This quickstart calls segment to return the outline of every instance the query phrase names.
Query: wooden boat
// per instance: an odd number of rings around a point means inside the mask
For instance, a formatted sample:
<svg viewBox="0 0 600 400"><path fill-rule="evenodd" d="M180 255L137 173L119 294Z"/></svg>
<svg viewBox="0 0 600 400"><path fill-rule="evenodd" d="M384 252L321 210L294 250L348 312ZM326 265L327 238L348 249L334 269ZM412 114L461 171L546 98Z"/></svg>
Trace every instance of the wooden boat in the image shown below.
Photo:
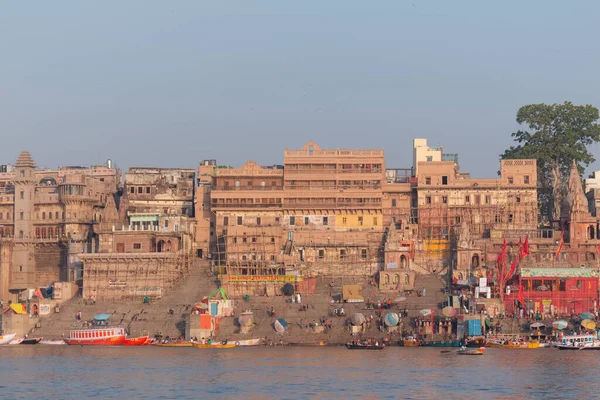
<svg viewBox="0 0 600 400"><path fill-rule="evenodd" d="M462 343L459 341L447 341L449 342L436 341L432 342L426 341L425 342L421 342L420 341L419 346L426 347L461 347Z"/></svg>
<svg viewBox="0 0 600 400"><path fill-rule="evenodd" d="M127 346L140 346L145 345L149 337L147 336L141 336L143 337L131 338L126 338L122 345Z"/></svg>
<svg viewBox="0 0 600 400"><path fill-rule="evenodd" d="M223 342L215 342L211 343L212 346L216 346L222 344L230 344L232 343L236 345L234 346L256 346L260 345L261 341L260 337L259 339L250 339L233 341Z"/></svg>
<svg viewBox="0 0 600 400"><path fill-rule="evenodd" d="M211 349L227 349L234 348L237 346L233 343L223 344L219 343L215 345L216 344L207 344L193 343L194 348Z"/></svg>
<svg viewBox="0 0 600 400"><path fill-rule="evenodd" d="M70 331L69 338L63 340L70 345L122 345L126 338L125 328L120 327L100 326L87 329L75 329Z"/></svg>
<svg viewBox="0 0 600 400"><path fill-rule="evenodd" d="M458 350L457 353L459 355L483 355L485 350L485 347L481 347L477 349L472 349Z"/></svg>
<svg viewBox="0 0 600 400"><path fill-rule="evenodd" d="M9 343L13 340L16 335L15 333L7 335L1 336L0 337L0 345L8 344Z"/></svg>
<svg viewBox="0 0 600 400"><path fill-rule="evenodd" d="M306 343L302 342L292 342L288 344L289 346L308 347L317 347L326 346L327 344L327 342L323 341L319 341L317 342L310 342Z"/></svg>
<svg viewBox="0 0 600 400"><path fill-rule="evenodd" d="M63 339L59 340L44 340L42 339L39 343L39 344L44 345L66 345L66 344Z"/></svg>
<svg viewBox="0 0 600 400"><path fill-rule="evenodd" d="M508 343L493 341L489 342L485 346L493 348L516 349L536 349L540 347L540 343L535 341L531 342L516 343L510 342Z"/></svg>
<svg viewBox="0 0 600 400"><path fill-rule="evenodd" d="M465 341L465 346L468 348L477 348L486 346L486 338L484 337L479 337L474 339Z"/></svg>
<svg viewBox="0 0 600 400"><path fill-rule="evenodd" d="M191 342L183 342L179 343L175 342L170 342L166 343L153 343L152 346L163 347L192 347L195 345Z"/></svg>
<svg viewBox="0 0 600 400"><path fill-rule="evenodd" d="M40 338L25 338L27 339L23 339L20 343L22 345L34 345L39 343L42 339Z"/></svg>
<svg viewBox="0 0 600 400"><path fill-rule="evenodd" d="M371 345L351 344L346 344L346 348L352 350L383 350L385 346L383 345Z"/></svg>
<svg viewBox="0 0 600 400"><path fill-rule="evenodd" d="M419 345L419 341L416 339L412 337L408 337L402 341L402 345L405 347L418 347Z"/></svg>

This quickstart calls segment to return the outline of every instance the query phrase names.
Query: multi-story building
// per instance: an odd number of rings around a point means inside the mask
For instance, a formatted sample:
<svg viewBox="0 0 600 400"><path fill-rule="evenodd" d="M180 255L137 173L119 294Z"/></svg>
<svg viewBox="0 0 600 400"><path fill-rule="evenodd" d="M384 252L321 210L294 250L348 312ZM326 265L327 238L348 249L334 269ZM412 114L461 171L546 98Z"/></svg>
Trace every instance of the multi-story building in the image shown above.
<svg viewBox="0 0 600 400"><path fill-rule="evenodd" d="M76 167L62 167L56 170L37 170L34 160L27 151L22 151L13 168L0 167L0 299L18 301L22 293L29 289L48 285L54 281L69 279L67 257L70 247L76 244L81 247L81 251L93 251L96 243L94 227L107 202L120 196L120 171L110 166Z"/></svg>

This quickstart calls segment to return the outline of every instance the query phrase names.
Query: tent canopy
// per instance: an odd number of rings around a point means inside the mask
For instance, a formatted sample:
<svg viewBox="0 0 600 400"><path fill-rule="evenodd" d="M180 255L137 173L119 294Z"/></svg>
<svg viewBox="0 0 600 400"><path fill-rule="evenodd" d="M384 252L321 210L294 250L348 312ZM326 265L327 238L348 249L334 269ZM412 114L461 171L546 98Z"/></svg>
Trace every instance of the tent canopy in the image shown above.
<svg viewBox="0 0 600 400"><path fill-rule="evenodd" d="M364 299L360 293L361 289L362 289L362 285L344 285L343 288L343 300L349 303L365 302L364 301Z"/></svg>
<svg viewBox="0 0 600 400"><path fill-rule="evenodd" d="M18 303L13 303L4 311L4 315L5 314L11 311L17 314L23 315L27 313L25 305Z"/></svg>
<svg viewBox="0 0 600 400"><path fill-rule="evenodd" d="M221 295L222 300L227 300L227 296L225 290L221 287L219 287L219 288L209 295L207 298L210 299L216 295L219 294Z"/></svg>

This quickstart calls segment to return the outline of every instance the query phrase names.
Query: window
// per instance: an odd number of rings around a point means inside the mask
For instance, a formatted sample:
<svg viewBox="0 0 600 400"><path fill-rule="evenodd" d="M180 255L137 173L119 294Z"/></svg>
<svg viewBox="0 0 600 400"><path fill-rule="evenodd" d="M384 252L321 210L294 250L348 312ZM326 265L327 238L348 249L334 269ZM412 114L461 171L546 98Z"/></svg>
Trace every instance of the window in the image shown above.
<svg viewBox="0 0 600 400"><path fill-rule="evenodd" d="M304 217L304 225L309 225L310 221L309 217Z"/></svg>
<svg viewBox="0 0 600 400"><path fill-rule="evenodd" d="M433 157L431 156L426 156L426 162L431 162L433 161Z"/></svg>
<svg viewBox="0 0 600 400"><path fill-rule="evenodd" d="M324 251L323 249L319 249L318 252L318 258L320 259L324 259Z"/></svg>
<svg viewBox="0 0 600 400"><path fill-rule="evenodd" d="M247 238L245 236L242 238L242 242L245 243L247 242Z"/></svg>
<svg viewBox="0 0 600 400"><path fill-rule="evenodd" d="M223 220L223 224L224 226L228 226L229 222L229 217L227 216L225 216Z"/></svg>
<svg viewBox="0 0 600 400"><path fill-rule="evenodd" d="M514 183L514 179L511 175L511 177L508 177L508 184L512 184L511 185Z"/></svg>
<svg viewBox="0 0 600 400"><path fill-rule="evenodd" d="M251 239L252 243L256 243L256 237L252 237Z"/></svg>
<svg viewBox="0 0 600 400"><path fill-rule="evenodd" d="M392 207L396 207L396 199L392 199Z"/></svg>
<svg viewBox="0 0 600 400"><path fill-rule="evenodd" d="M132 187L130 187L130 193L133 194L135 193L135 189L132 185Z"/></svg>
<svg viewBox="0 0 600 400"><path fill-rule="evenodd" d="M461 222L461 218L460 216L456 216L455 218L455 222L456 224L460 224Z"/></svg>
<svg viewBox="0 0 600 400"><path fill-rule="evenodd" d="M448 177L446 176L442 176L442 185L447 185L448 183Z"/></svg>
<svg viewBox="0 0 600 400"><path fill-rule="evenodd" d="M289 223L292 226L296 225L295 224L295 216L290 216Z"/></svg>
<svg viewBox="0 0 600 400"><path fill-rule="evenodd" d="M378 217L373 217L373 225L376 226L378 225Z"/></svg>
<svg viewBox="0 0 600 400"><path fill-rule="evenodd" d="M23 270L23 268L21 264L19 267L19 271L22 272Z"/></svg>
<svg viewBox="0 0 600 400"><path fill-rule="evenodd" d="M344 249L340 249L340 260L344 260L346 257L346 250Z"/></svg>
<svg viewBox="0 0 600 400"><path fill-rule="evenodd" d="M347 219L348 218L344 217L342 219L342 223L344 226L347 222Z"/></svg>
<svg viewBox="0 0 600 400"><path fill-rule="evenodd" d="M280 217L275 217L275 223L278 224L280 223Z"/></svg>
<svg viewBox="0 0 600 400"><path fill-rule="evenodd" d="M495 215L495 223L501 223L502 221L501 216L499 215Z"/></svg>
<svg viewBox="0 0 600 400"><path fill-rule="evenodd" d="M20 177L24 177L25 176L25 172L22 168L20 171Z"/></svg>
<svg viewBox="0 0 600 400"><path fill-rule="evenodd" d="M55 212L55 219L59 219L59 212Z"/></svg>
<svg viewBox="0 0 600 400"><path fill-rule="evenodd" d="M21 230L19 233L19 238L22 239L24 238L24 232Z"/></svg>
<svg viewBox="0 0 600 400"><path fill-rule="evenodd" d="M275 243L275 238L273 237L271 237L271 243Z"/></svg>
<svg viewBox="0 0 600 400"><path fill-rule="evenodd" d="M22 220L24 219L24 213L22 210L19 214L19 219Z"/></svg>
<svg viewBox="0 0 600 400"><path fill-rule="evenodd" d="M142 249L141 248L141 243L133 243L133 249L138 250Z"/></svg>
<svg viewBox="0 0 600 400"><path fill-rule="evenodd" d="M520 203L521 201L521 200L520 196L516 196L516 203Z"/></svg>
<svg viewBox="0 0 600 400"><path fill-rule="evenodd" d="M237 225L241 225L243 224L243 220L242 216L238 216L237 219Z"/></svg>
<svg viewBox="0 0 600 400"><path fill-rule="evenodd" d="M431 196L426 196L425 199L425 203L427 204L431 204Z"/></svg>
<svg viewBox="0 0 600 400"><path fill-rule="evenodd" d="M491 204L491 197L490 195L486 195L485 198L485 204Z"/></svg>
<svg viewBox="0 0 600 400"><path fill-rule="evenodd" d="M329 217L325 216L323 218L323 225L326 226L328 225L328 218Z"/></svg>
<svg viewBox="0 0 600 400"><path fill-rule="evenodd" d="M44 212L42 212L42 219L45 220L46 218L46 213Z"/></svg>
<svg viewBox="0 0 600 400"><path fill-rule="evenodd" d="M363 217L361 216L358 217L358 222L359 226L362 226L363 224Z"/></svg>
<svg viewBox="0 0 600 400"><path fill-rule="evenodd" d="M524 184L529 184L530 182L530 177L527 175L525 175L524 178Z"/></svg>
<svg viewBox="0 0 600 400"><path fill-rule="evenodd" d="M142 194L143 193L143 189L140 185L140 187L138 187L138 194Z"/></svg>
<svg viewBox="0 0 600 400"><path fill-rule="evenodd" d="M260 226L261 224L261 219L262 218L258 217L256 219L256 225Z"/></svg>
<svg viewBox="0 0 600 400"><path fill-rule="evenodd" d="M275 255L271 255L270 258L271 261L275 261L276 260L276 256Z"/></svg>
<svg viewBox="0 0 600 400"><path fill-rule="evenodd" d="M52 212L49 212L48 214L48 218L51 220L53 217L51 216L53 216Z"/></svg>
<svg viewBox="0 0 600 400"><path fill-rule="evenodd" d="M24 198L24 191L20 191L20 199L23 200Z"/></svg>
<svg viewBox="0 0 600 400"><path fill-rule="evenodd" d="M528 212L525 212L524 215L524 221L525 223L529 223L530 221L530 216Z"/></svg>
<svg viewBox="0 0 600 400"><path fill-rule="evenodd" d="M466 195L465 198L465 202L466 204L470 204L470 195Z"/></svg>
<svg viewBox="0 0 600 400"><path fill-rule="evenodd" d="M479 205L480 203L481 205L481 196L479 195L475 195L475 204Z"/></svg>
<svg viewBox="0 0 600 400"><path fill-rule="evenodd" d="M425 184L427 185L431 185L431 177L425 177Z"/></svg>
<svg viewBox="0 0 600 400"><path fill-rule="evenodd" d="M177 232L178 232L178 224L175 224L174 227L174 231ZM211 235L212 237L212 233L211 231Z"/></svg>
<svg viewBox="0 0 600 400"><path fill-rule="evenodd" d="M237 242L237 238L235 237L233 237L233 243L236 244Z"/></svg>
<svg viewBox="0 0 600 400"><path fill-rule="evenodd" d="M513 222L513 214L511 214L513 213L509 214L508 218L508 222L511 223Z"/></svg>
<svg viewBox="0 0 600 400"><path fill-rule="evenodd" d="M361 249L361 258L364 260L368 259L367 258L367 249Z"/></svg>
<svg viewBox="0 0 600 400"><path fill-rule="evenodd" d="M146 187L146 194L150 194L151 192L151 191L150 187ZM185 197L185 194L184 195Z"/></svg>
<svg viewBox="0 0 600 400"><path fill-rule="evenodd" d="M447 204L448 202L448 197L446 196L442 196L442 202L443 204Z"/></svg>

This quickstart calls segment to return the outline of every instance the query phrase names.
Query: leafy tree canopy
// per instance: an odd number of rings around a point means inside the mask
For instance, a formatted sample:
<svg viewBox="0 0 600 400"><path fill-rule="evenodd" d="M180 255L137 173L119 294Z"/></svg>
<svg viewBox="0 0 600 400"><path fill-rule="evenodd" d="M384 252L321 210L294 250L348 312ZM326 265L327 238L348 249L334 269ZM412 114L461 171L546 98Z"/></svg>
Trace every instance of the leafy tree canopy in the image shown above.
<svg viewBox="0 0 600 400"><path fill-rule="evenodd" d="M600 113L596 107L589 105L580 106L574 105L569 101L562 104L536 104L523 106L518 111L516 121L527 129L512 133L512 137L518 144L509 148L501 155L501 159L520 159L529 158L537 160L540 209L552 220L557 220L560 216L561 201L564 196L570 168L574 160L577 165L581 174L586 166L595 161L594 156L587 150L590 144L600 141L600 127L597 122Z"/></svg>

